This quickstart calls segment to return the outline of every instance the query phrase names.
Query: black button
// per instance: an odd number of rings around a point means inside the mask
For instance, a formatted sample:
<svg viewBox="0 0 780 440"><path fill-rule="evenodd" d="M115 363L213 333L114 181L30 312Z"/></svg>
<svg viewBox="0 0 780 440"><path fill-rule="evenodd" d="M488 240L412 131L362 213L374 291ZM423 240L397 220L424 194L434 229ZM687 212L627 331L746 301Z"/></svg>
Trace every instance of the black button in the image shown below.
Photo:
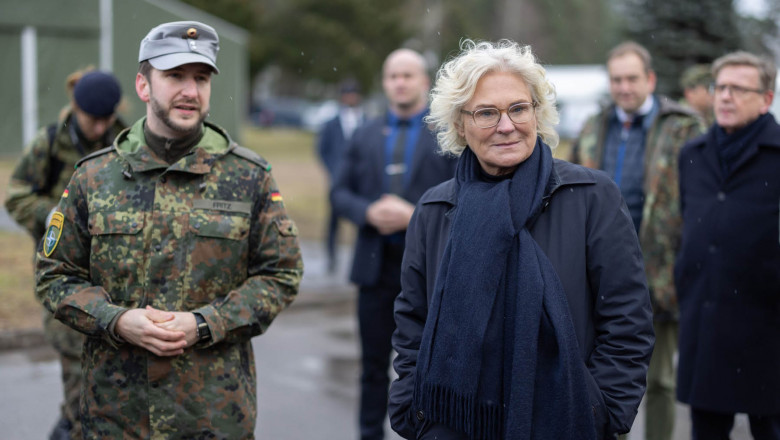
<svg viewBox="0 0 780 440"><path fill-rule="evenodd" d="M416 417L418 420L419 421L423 421L425 417L424 414L425 413L421 410L420 410L416 412Z"/></svg>
<svg viewBox="0 0 780 440"><path fill-rule="evenodd" d="M718 200L722 202L725 201L726 197L726 195L725 193L721 191L722 192L718 192L717 197Z"/></svg>
<svg viewBox="0 0 780 440"><path fill-rule="evenodd" d="M165 182L166 184L167 178L165 176L161 176L163 177L160 177L160 182L164 184Z"/></svg>
<svg viewBox="0 0 780 440"><path fill-rule="evenodd" d="M150 384L151 388L154 388L155 389L159 387L159 384L157 382L153 382Z"/></svg>
<svg viewBox="0 0 780 440"><path fill-rule="evenodd" d="M158 243L155 247L155 250L158 252L160 252L162 248L163 247L159 244Z"/></svg>

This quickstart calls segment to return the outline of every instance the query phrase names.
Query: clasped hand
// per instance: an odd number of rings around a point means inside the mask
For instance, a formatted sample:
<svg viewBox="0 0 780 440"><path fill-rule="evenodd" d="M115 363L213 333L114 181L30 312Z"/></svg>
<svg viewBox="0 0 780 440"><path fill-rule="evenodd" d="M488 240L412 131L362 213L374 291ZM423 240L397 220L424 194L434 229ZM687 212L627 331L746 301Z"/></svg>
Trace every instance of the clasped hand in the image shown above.
<svg viewBox="0 0 780 440"><path fill-rule="evenodd" d="M194 345L197 341L197 335L195 315L190 312L169 312L156 309L149 306L145 308L131 309L123 313L116 322L115 330L118 335L129 343L146 349L159 356L175 356L183 353L185 347Z"/></svg>
<svg viewBox="0 0 780 440"><path fill-rule="evenodd" d="M367 222L376 228L380 234L386 235L401 231L406 230L414 210L414 205L394 194L384 194L382 197L369 205L366 212L366 218Z"/></svg>

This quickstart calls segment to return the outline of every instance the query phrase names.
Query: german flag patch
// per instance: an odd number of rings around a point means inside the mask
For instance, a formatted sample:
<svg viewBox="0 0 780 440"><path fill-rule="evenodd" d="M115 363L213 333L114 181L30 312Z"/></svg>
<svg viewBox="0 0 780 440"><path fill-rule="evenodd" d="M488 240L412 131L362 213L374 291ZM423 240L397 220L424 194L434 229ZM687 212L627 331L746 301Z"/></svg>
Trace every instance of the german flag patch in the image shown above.
<svg viewBox="0 0 780 440"><path fill-rule="evenodd" d="M64 215L60 212L55 212L52 216L44 238L43 247L44 254L47 258L53 253L61 237L63 224L64 224Z"/></svg>
<svg viewBox="0 0 780 440"><path fill-rule="evenodd" d="M271 195L271 201L274 202L281 202L283 199L280 193L281 192L272 192Z"/></svg>

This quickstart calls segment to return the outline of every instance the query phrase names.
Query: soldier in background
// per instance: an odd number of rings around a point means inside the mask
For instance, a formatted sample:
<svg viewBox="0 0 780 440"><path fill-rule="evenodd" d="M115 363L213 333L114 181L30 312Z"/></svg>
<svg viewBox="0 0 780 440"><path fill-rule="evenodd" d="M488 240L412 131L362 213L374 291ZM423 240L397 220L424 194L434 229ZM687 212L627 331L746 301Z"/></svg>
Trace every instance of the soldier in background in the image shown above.
<svg viewBox="0 0 780 440"><path fill-rule="evenodd" d="M713 96L710 90L713 79L709 65L699 64L687 68L683 73L680 80L680 84L683 89L684 99L684 103L691 107L702 117L707 127L711 126L714 122L713 103Z"/></svg>
<svg viewBox="0 0 780 440"><path fill-rule="evenodd" d="M68 76L65 86L71 101L61 112L58 121L42 128L25 149L22 157L12 174L5 206L11 217L29 232L37 244L44 234L47 217L55 206L72 175L76 162L86 155L110 145L125 125L117 117L116 110L121 98L120 85L111 73L87 70L78 71ZM81 382L81 354L83 335L56 320L48 310L44 310L44 333L47 340L57 351L60 358L64 396L60 418L51 435L51 439L82 438L78 413Z"/></svg>
<svg viewBox="0 0 780 440"><path fill-rule="evenodd" d="M236 144L223 129L204 121L209 112L212 75L219 73L215 59L220 46L214 28L196 21L166 23L152 29L141 42L135 88L140 99L146 103L146 116L118 136L113 147L85 158L79 165L50 221L37 261L38 289L56 318L87 335L84 346L81 417L86 438L253 438L256 420L257 387L251 338L265 331L279 312L294 300L303 273L296 226L288 216L267 162L255 153Z"/></svg>
<svg viewBox="0 0 780 440"><path fill-rule="evenodd" d="M625 42L611 50L607 59L610 92L613 102L587 121L572 150L572 162L606 171L618 185L633 219L643 253L646 273L653 303L655 345L648 371L646 399L646 438L650 440L671 439L675 418L675 375L673 358L676 351L679 314L673 281L674 258L678 247L681 227L677 178L677 159L683 144L703 132L701 121L694 112L663 96L655 95L656 75L652 68L651 56L645 48L634 42Z"/></svg>

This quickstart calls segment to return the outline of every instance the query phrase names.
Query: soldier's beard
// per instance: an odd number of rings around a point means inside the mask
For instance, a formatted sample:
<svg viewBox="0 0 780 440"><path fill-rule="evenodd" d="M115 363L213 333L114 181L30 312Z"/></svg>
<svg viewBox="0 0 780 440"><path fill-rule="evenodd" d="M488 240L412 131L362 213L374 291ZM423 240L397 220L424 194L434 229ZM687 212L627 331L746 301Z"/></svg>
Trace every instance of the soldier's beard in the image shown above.
<svg viewBox="0 0 780 440"><path fill-rule="evenodd" d="M180 135L184 136L198 130L208 114L208 112L201 109L199 111L200 116L196 123L186 125L180 124L172 120L170 116L171 108L163 106L155 97L150 96L150 101L152 109L155 115L164 125Z"/></svg>

